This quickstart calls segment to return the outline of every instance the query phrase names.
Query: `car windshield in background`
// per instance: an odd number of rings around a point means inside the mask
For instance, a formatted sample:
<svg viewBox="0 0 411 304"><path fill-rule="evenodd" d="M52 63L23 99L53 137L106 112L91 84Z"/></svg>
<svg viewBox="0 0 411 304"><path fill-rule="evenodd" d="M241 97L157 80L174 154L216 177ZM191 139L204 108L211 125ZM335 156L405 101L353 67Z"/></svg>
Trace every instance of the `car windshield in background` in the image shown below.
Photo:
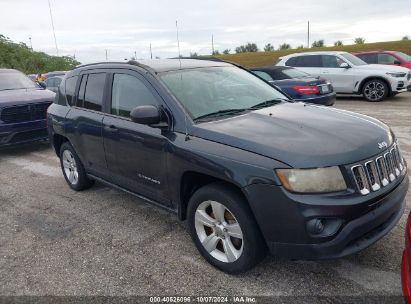
<svg viewBox="0 0 411 304"><path fill-rule="evenodd" d="M0 91L4 90L25 89L39 88L35 83L26 76L22 74L14 72L4 72L0 73Z"/></svg>
<svg viewBox="0 0 411 304"><path fill-rule="evenodd" d="M404 60L410 62L411 62L411 56L408 55L404 53L400 52L395 52L396 55L400 57Z"/></svg>
<svg viewBox="0 0 411 304"><path fill-rule="evenodd" d="M359 58L349 53L344 53L340 55L349 61L349 63L350 63L357 66L366 65L367 65L367 63Z"/></svg>
<svg viewBox="0 0 411 304"><path fill-rule="evenodd" d="M301 71L297 69L285 69L281 71L284 75L290 78L299 78L310 77L311 75L302 71Z"/></svg>
<svg viewBox="0 0 411 304"><path fill-rule="evenodd" d="M229 114L236 114L256 106L261 108L266 101L266 105L272 105L274 101L280 101L288 98L271 86L252 74L236 67L212 67L210 68L204 68L167 72L160 75L160 77L165 84L190 114L193 119L197 119L214 113Z"/></svg>

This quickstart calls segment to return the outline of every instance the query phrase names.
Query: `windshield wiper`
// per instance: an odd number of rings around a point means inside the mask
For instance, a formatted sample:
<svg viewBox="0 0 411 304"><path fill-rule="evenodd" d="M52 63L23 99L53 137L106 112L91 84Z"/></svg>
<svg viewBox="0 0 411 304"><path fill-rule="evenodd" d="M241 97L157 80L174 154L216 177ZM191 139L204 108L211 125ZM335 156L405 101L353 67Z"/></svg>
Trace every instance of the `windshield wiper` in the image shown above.
<svg viewBox="0 0 411 304"><path fill-rule="evenodd" d="M286 99L277 98L279 99L273 99L262 102L253 106L248 109L250 110L254 110L264 108L272 105L275 104L279 103L283 101L290 101Z"/></svg>
<svg viewBox="0 0 411 304"><path fill-rule="evenodd" d="M193 120L196 121L203 120L209 118L213 118L223 116L235 115L237 114L248 110L249 109L229 109L221 110L203 115L197 117Z"/></svg>

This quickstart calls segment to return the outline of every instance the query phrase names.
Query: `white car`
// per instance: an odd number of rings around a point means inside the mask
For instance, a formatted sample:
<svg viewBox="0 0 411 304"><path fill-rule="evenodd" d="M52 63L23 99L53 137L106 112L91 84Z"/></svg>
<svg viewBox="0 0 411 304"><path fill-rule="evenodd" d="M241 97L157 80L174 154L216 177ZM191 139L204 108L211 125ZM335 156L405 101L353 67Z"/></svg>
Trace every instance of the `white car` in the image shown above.
<svg viewBox="0 0 411 304"><path fill-rule="evenodd" d="M388 96L392 96L411 89L411 70L402 67L372 64L368 64L352 54L345 52L331 51L329 52L309 52L292 54L280 58L276 65L294 67L313 75L328 79L332 82L335 92L349 94L362 94L367 101L381 101Z"/></svg>

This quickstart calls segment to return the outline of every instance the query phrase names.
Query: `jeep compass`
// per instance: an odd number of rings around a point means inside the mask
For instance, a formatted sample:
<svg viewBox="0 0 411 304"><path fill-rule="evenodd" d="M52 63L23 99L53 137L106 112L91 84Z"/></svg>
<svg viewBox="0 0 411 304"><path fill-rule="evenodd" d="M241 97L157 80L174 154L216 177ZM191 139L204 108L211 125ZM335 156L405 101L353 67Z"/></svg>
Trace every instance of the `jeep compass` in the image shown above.
<svg viewBox="0 0 411 304"><path fill-rule="evenodd" d="M63 175L69 186L76 191L84 190L97 181L125 191L176 214L181 221L187 219L189 232L197 249L209 263L228 273L240 273L256 265L268 251L275 256L296 259L320 259L337 258L358 252L380 239L394 227L403 213L408 182L405 162L394 134L384 123L370 117L350 112L291 101L277 89L264 80L243 68L225 62L187 59L170 59L143 62L85 64L67 73L60 86L54 103L48 110L49 137L60 160Z"/></svg>

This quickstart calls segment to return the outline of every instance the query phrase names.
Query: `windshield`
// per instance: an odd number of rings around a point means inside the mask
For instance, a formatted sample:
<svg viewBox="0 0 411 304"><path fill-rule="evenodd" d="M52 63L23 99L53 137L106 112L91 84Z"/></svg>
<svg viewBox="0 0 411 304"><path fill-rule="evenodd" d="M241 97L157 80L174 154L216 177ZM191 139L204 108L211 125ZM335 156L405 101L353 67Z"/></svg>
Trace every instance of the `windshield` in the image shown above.
<svg viewBox="0 0 411 304"><path fill-rule="evenodd" d="M406 61L411 62L411 56L408 55L404 53L400 52L395 52L395 54L401 58Z"/></svg>
<svg viewBox="0 0 411 304"><path fill-rule="evenodd" d="M26 76L23 74L16 72L1 72L0 75L0 91L3 90L24 89L39 88L35 83Z"/></svg>
<svg viewBox="0 0 411 304"><path fill-rule="evenodd" d="M349 61L349 63L350 63L357 66L363 65L367 65L367 63L359 58L349 53L344 53L340 54L342 57Z"/></svg>
<svg viewBox="0 0 411 304"><path fill-rule="evenodd" d="M304 72L297 69L294 69L290 68L292 69L285 69L281 71L284 74L290 78L300 78L312 76L309 74Z"/></svg>
<svg viewBox="0 0 411 304"><path fill-rule="evenodd" d="M244 110L268 101L286 99L288 98L271 86L252 74L237 67L212 67L168 72L159 75L162 80L172 93L182 104L190 114L193 119L205 116L212 113L221 112L234 113L234 111L230 112L228 110Z"/></svg>

